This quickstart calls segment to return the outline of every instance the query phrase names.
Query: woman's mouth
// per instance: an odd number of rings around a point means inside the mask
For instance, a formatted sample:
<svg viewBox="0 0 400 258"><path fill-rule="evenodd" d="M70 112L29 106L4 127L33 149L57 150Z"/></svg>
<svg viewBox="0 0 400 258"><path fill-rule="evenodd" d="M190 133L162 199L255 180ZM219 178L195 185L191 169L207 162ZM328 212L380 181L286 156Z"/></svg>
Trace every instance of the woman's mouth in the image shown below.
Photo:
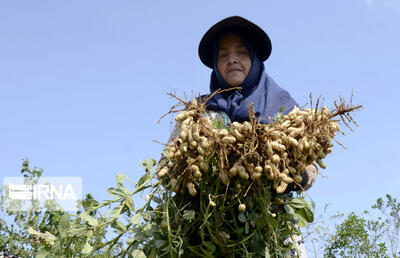
<svg viewBox="0 0 400 258"><path fill-rule="evenodd" d="M227 71L227 74L233 72L241 72L242 70L238 68L233 68L235 69L231 69Z"/></svg>

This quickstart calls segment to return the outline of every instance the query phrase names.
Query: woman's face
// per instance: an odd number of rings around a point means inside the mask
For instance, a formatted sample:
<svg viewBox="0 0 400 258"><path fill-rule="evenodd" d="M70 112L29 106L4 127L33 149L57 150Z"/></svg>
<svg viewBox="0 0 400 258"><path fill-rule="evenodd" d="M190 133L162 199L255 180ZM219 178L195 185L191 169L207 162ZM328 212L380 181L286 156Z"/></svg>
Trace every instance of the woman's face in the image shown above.
<svg viewBox="0 0 400 258"><path fill-rule="evenodd" d="M248 51L242 39L235 35L227 35L222 37L219 42L218 56L217 67L218 71L228 84L234 87L238 86L244 81L250 70L251 66L251 59Z"/></svg>

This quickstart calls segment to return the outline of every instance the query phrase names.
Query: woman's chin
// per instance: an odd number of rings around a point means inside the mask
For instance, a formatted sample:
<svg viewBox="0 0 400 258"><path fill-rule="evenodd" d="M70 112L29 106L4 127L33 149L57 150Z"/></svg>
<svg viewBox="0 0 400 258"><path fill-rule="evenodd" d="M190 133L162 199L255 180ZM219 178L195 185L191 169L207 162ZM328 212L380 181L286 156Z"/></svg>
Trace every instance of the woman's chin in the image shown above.
<svg viewBox="0 0 400 258"><path fill-rule="evenodd" d="M227 80L227 82L230 86L235 87L237 87L241 85L244 80L240 78L235 79L237 78L231 80Z"/></svg>

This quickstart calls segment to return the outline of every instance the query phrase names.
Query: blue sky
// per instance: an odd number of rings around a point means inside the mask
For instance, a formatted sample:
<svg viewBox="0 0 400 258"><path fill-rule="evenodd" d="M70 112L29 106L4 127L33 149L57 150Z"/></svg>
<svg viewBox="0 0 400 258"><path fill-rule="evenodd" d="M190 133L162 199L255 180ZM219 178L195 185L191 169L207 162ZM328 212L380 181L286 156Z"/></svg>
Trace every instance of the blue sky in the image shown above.
<svg viewBox="0 0 400 258"><path fill-rule="evenodd" d="M274 1L197 1L105 1L99 0L75 1L2 1L0 5L0 178L19 175L22 158L29 158L31 165L43 168L46 176L82 176L85 192L92 192L97 199L109 198L104 191L115 183L115 174L124 173L136 180L143 172L139 164L142 159L159 157L162 146L152 140L167 141L171 128L171 118L156 122L175 102L165 94L174 90L180 97L185 93L208 93L210 70L201 63L197 55L198 43L205 31L216 22L230 15L240 15L256 23L270 35L273 47L272 54L265 64L268 74L301 104L307 103L309 94L325 96L325 104L331 106L339 94L348 97L354 89L354 103L365 105L364 109L353 116L361 124L355 132L338 138L349 150L337 146L326 160L327 170L320 170L327 178L320 177L308 194L320 206L330 202L332 211L359 212L370 207L376 199L387 193L400 198L399 127L398 113L400 58L400 0Z"/></svg>

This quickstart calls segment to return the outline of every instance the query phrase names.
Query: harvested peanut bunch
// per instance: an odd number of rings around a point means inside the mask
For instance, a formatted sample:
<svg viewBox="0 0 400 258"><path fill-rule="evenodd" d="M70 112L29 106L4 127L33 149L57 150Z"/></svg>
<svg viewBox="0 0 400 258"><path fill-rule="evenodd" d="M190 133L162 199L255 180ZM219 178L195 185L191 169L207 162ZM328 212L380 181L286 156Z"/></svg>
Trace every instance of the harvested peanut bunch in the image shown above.
<svg viewBox="0 0 400 258"><path fill-rule="evenodd" d="M344 101L341 97L339 105L335 102L335 108L331 110L327 107L318 108L318 101L315 107L301 109L295 106L287 115L279 115L272 119L270 124L261 124L256 118L251 104L249 108L250 120L242 123L234 122L227 128L215 128L212 122L202 114L206 111L204 103L193 100L189 103L185 102L187 108L177 115L175 119L180 125L180 135L168 148L169 152L167 156L171 164L162 168L158 174L159 178L168 175L172 180L174 191L183 194L187 192L192 196L196 196L198 192L196 185L209 170L211 161L217 161L217 170L212 170L225 185L234 180L242 180L251 182L258 180L270 180L274 191L279 194L284 193L290 183L299 184L302 180L301 174L305 171L306 166L314 162L322 168L327 168L322 160L332 151L332 141L339 130L339 117L348 128L350 123L356 124L349 114L353 111L358 109L362 106L345 105Z"/></svg>

